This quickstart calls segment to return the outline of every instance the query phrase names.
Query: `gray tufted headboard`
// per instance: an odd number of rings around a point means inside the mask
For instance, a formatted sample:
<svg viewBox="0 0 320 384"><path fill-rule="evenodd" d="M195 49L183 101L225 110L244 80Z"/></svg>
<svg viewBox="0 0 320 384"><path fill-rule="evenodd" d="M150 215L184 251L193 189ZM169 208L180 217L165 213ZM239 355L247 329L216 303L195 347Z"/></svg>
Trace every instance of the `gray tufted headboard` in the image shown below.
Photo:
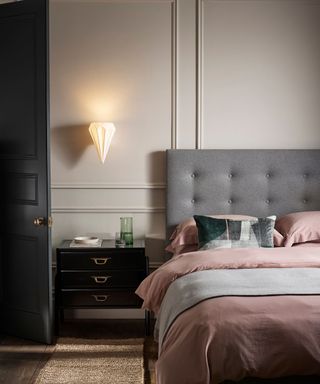
<svg viewBox="0 0 320 384"><path fill-rule="evenodd" d="M282 215L291 212L310 210L320 210L320 150L167 150L167 237L178 223L196 214L224 214L228 213L253 215L262 217L273 214Z"/></svg>

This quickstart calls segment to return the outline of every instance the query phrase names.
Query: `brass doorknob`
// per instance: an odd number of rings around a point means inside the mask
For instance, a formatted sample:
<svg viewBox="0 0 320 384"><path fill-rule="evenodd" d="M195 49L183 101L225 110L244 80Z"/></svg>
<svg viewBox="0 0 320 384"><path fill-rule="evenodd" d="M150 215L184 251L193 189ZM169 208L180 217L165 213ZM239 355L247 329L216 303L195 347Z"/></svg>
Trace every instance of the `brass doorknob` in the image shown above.
<svg viewBox="0 0 320 384"><path fill-rule="evenodd" d="M47 223L45 218L43 217L36 217L35 219L34 217L33 224L36 226L45 226Z"/></svg>

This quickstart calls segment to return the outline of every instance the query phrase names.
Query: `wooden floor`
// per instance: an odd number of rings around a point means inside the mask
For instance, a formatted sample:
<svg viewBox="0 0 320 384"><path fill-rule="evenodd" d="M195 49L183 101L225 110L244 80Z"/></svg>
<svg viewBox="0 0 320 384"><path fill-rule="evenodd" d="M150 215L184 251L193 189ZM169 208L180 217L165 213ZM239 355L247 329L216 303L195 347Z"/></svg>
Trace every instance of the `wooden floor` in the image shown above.
<svg viewBox="0 0 320 384"><path fill-rule="evenodd" d="M30 384L34 383L39 371L45 364L52 354L54 347L33 342L9 336L0 335L0 384ZM144 320L83 320L79 321L65 322L61 330L61 336L64 337L124 339L129 338L144 338ZM151 336L145 339L144 357L145 371L145 384L155 384L155 370L154 368L157 356L157 345ZM320 377L301 377L299 378L286 378L269 380L257 379L245 379L238 383L249 384L320 384Z"/></svg>
<svg viewBox="0 0 320 384"><path fill-rule="evenodd" d="M54 347L25 340L9 336L0 335L0 384L33 384L40 370L45 364L52 354ZM144 320L95 320L93 321L79 321L65 322L62 327L60 336L66 337L120 339L133 338L144 338ZM145 384L155 384L154 373L154 365L156 360L157 348L151 337L145 339Z"/></svg>

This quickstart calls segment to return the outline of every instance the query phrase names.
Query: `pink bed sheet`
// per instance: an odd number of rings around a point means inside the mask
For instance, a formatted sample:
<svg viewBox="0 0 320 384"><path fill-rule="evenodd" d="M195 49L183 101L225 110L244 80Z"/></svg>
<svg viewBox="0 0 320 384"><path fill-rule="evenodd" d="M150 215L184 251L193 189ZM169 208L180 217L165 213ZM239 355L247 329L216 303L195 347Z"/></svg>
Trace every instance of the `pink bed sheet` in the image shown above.
<svg viewBox="0 0 320 384"><path fill-rule="evenodd" d="M247 376L269 378L293 375L320 375L320 296L275 296L273 297L227 297L210 299L202 302L178 316L166 335L156 367L157 377L157 384L215 384L227 380L238 380ZM144 300L144 307L158 313L165 293L172 281L186 274L200 270L224 268L297 268L301 267L320 268L320 248L294 247L295 248L257 249L219 249L194 252L176 256L145 279L136 291Z"/></svg>
<svg viewBox="0 0 320 384"><path fill-rule="evenodd" d="M227 380L237 381L245 377L274 378L295 375L320 375L320 296L278 296L276 297L228 297L206 300L181 314L168 331L156 366L157 384L215 384Z"/></svg>

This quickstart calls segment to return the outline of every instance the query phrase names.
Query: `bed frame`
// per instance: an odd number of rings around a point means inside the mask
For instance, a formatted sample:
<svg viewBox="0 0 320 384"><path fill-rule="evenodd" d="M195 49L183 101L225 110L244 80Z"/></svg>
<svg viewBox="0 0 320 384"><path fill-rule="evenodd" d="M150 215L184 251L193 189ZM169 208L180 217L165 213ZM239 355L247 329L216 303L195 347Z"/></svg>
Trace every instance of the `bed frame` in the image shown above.
<svg viewBox="0 0 320 384"><path fill-rule="evenodd" d="M320 150L167 150L167 240L177 224L195 214L245 214L263 217L273 214L278 216L291 212L314 210L320 210ZM272 383L307 383L314 384L319 382L319 377L314 376L300 377L293 377L287 378L268 380ZM240 383L261 384L265 380L251 378L243 379Z"/></svg>
<svg viewBox="0 0 320 384"><path fill-rule="evenodd" d="M185 219L191 217L195 214L244 214L262 217L274 214L278 216L291 212L314 210L320 210L320 150L179 150L167 150L167 239L172 232L175 226Z"/></svg>

